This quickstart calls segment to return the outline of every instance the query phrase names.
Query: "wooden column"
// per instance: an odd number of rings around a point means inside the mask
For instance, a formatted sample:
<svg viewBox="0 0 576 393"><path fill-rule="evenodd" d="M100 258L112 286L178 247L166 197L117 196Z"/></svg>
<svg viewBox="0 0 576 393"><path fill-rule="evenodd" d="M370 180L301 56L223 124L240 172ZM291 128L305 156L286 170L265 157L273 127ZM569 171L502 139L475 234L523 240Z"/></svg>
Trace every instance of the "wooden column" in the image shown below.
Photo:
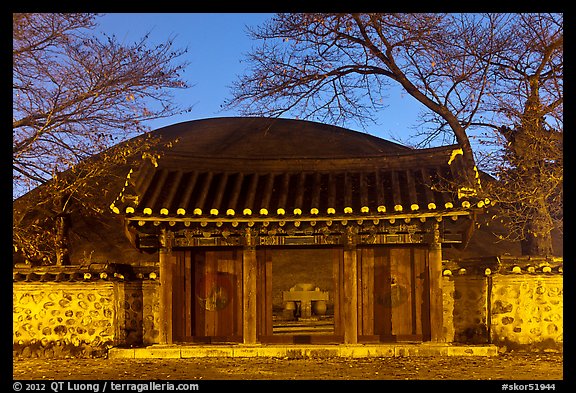
<svg viewBox="0 0 576 393"><path fill-rule="evenodd" d="M430 319L431 341L436 342L444 342L443 323L443 306L442 283L442 252L440 239L439 226L437 222L434 222L432 228L432 240L429 247L429 262L428 266L429 272L430 300Z"/></svg>
<svg viewBox="0 0 576 393"><path fill-rule="evenodd" d="M243 319L242 326L243 344L255 344L257 341L257 276L258 272L257 265L257 260L254 234L250 228L246 228L244 236L244 243L242 263L242 275L243 279L242 288Z"/></svg>
<svg viewBox="0 0 576 393"><path fill-rule="evenodd" d="M357 244L356 234L353 227L346 227L346 232L344 238L343 277L343 296L342 315L343 319L342 323L344 330L344 344L356 344L358 341L358 304L357 281L358 263L356 243Z"/></svg>
<svg viewBox="0 0 576 393"><path fill-rule="evenodd" d="M160 238L160 243L161 247L159 251L160 275L159 279L160 283L160 305L161 321L159 329L159 344L173 344L173 329L172 325L173 311L173 299L172 295L173 289L173 274L176 262L176 258L172 254L170 237L168 232L163 229Z"/></svg>

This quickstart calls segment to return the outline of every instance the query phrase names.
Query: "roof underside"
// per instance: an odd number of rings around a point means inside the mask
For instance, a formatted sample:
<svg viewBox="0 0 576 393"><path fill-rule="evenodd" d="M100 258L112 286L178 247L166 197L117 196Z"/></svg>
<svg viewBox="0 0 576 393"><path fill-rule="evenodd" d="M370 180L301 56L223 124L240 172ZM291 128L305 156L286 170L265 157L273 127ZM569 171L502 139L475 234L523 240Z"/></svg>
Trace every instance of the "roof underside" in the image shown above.
<svg viewBox="0 0 576 393"><path fill-rule="evenodd" d="M281 119L235 119L225 118L185 123L158 130L164 140L177 140L173 147L164 151L162 157L153 165L147 161L136 167L128 174L125 188L112 206L113 211L141 217L186 217L216 219L244 216L318 216L348 214L421 214L465 210L478 202L462 196L452 182L459 180L461 165L456 145L427 149L412 149L361 133L316 123Z"/></svg>

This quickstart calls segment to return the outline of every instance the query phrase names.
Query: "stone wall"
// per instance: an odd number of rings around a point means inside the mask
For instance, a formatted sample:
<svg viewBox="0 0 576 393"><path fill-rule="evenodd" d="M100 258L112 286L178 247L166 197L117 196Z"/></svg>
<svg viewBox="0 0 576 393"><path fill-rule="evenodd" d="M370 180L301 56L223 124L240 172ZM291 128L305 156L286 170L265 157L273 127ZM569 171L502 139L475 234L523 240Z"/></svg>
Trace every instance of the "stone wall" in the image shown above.
<svg viewBox="0 0 576 393"><path fill-rule="evenodd" d="M494 274L489 270L470 273L464 269L444 270L443 283L444 313L444 333L447 342L475 344L486 343L495 344L502 348L536 350L563 350L563 277L558 269L554 272L550 269L538 272L533 268L529 269L511 266Z"/></svg>
<svg viewBox="0 0 576 393"><path fill-rule="evenodd" d="M488 295L487 277L478 276L458 275L456 276L443 276L444 330L445 338L447 342L454 342L474 344L480 344L489 342L488 331L488 315L487 311Z"/></svg>
<svg viewBox="0 0 576 393"><path fill-rule="evenodd" d="M29 357L92 357L105 356L109 347L121 345L139 345L153 343L158 335L159 313L159 303L156 289L157 283L153 281L143 282L127 282L98 280L93 282L14 282L13 287L13 344L14 356Z"/></svg>
<svg viewBox="0 0 576 393"><path fill-rule="evenodd" d="M563 276L540 276L523 274L525 275L499 275L492 277L491 312L491 341L499 346L550 349L561 349L563 342Z"/></svg>
<svg viewBox="0 0 576 393"><path fill-rule="evenodd" d="M132 274L130 279L119 273L88 273L44 275L14 273L13 294L13 339L14 357L74 357L103 356L111 346L138 346L158 343L160 312L157 272ZM442 283L444 306L444 334L447 342L474 344L491 343L511 349L563 350L563 285L562 266L528 265L489 266L474 262L474 268L454 265L444 267Z"/></svg>

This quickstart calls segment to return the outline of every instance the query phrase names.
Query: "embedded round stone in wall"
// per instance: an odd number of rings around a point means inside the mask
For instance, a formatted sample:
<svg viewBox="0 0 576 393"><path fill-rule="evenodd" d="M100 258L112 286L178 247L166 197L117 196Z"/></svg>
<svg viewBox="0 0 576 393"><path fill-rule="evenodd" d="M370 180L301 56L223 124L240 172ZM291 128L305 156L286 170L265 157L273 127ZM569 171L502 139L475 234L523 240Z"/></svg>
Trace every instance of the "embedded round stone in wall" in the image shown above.
<svg viewBox="0 0 576 393"><path fill-rule="evenodd" d="M39 292L41 293L32 294L32 299L35 304L39 304L40 302L44 297L44 293L43 292Z"/></svg>
<svg viewBox="0 0 576 393"><path fill-rule="evenodd" d="M59 325L54 328L54 333L55 333L62 336L66 334L67 330L67 328L63 325Z"/></svg>
<svg viewBox="0 0 576 393"><path fill-rule="evenodd" d="M30 295L28 294L23 294L20 299L20 304L27 304L30 300Z"/></svg>
<svg viewBox="0 0 576 393"><path fill-rule="evenodd" d="M71 302L67 299L62 299L59 301L59 305L64 308L68 307L70 303Z"/></svg>
<svg viewBox="0 0 576 393"><path fill-rule="evenodd" d="M507 316L502 318L502 324L507 325L512 323L513 321L514 323L514 319L513 317L509 317Z"/></svg>
<svg viewBox="0 0 576 393"><path fill-rule="evenodd" d="M87 303L83 301L79 301L78 303L79 307L80 307L85 310L89 308L89 307Z"/></svg>
<svg viewBox="0 0 576 393"><path fill-rule="evenodd" d="M535 290L536 294L541 295L545 293L546 292L546 288L542 286L538 285L540 286L537 286Z"/></svg>
<svg viewBox="0 0 576 393"><path fill-rule="evenodd" d="M513 304L500 300L496 300L493 307L492 312L494 314L502 314L511 312L513 308Z"/></svg>

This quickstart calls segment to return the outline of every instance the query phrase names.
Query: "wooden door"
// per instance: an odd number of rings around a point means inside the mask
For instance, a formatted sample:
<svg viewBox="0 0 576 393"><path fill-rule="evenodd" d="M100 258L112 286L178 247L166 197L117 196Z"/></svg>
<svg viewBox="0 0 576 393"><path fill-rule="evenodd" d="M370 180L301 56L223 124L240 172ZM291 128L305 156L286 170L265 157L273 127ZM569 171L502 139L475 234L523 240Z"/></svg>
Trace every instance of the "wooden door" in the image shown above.
<svg viewBox="0 0 576 393"><path fill-rule="evenodd" d="M203 342L226 341L241 341L242 330L242 253L236 250L195 250L179 252L183 257L177 258L177 273L174 277L174 288L173 297L174 301L173 316L174 336L176 341L199 341Z"/></svg>
<svg viewBox="0 0 576 393"><path fill-rule="evenodd" d="M360 341L418 341L429 340L430 332L427 262L428 251L424 248L406 247L375 247L371 248L359 248L358 277L358 329Z"/></svg>

